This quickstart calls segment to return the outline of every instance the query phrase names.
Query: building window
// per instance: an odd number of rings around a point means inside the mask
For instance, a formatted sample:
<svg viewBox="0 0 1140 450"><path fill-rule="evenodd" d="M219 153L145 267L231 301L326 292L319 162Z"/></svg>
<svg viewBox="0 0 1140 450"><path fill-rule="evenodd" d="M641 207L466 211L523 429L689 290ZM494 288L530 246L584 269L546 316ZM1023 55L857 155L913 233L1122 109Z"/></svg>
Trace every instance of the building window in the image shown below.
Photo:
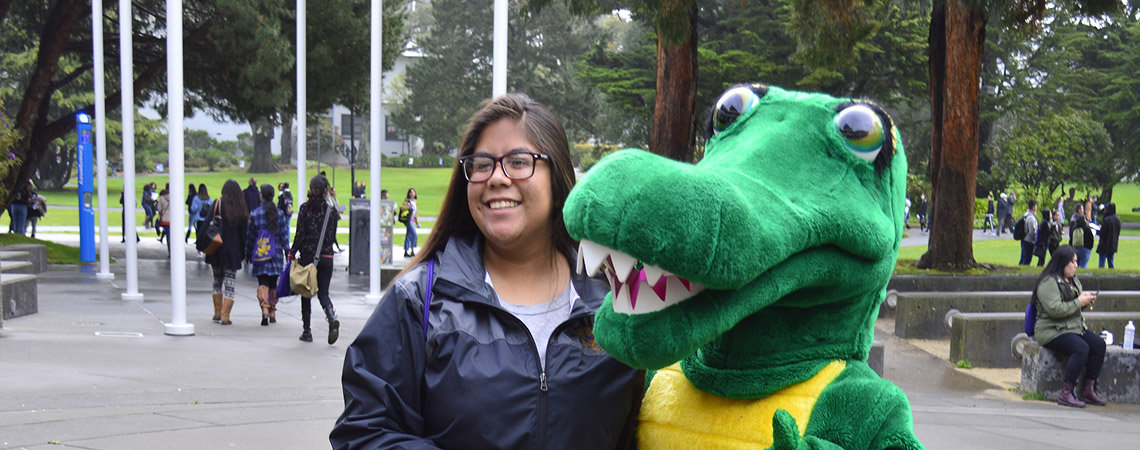
<svg viewBox="0 0 1140 450"><path fill-rule="evenodd" d="M403 131L396 127L391 121L388 117L385 117L385 141L399 141L401 142L405 140Z"/></svg>

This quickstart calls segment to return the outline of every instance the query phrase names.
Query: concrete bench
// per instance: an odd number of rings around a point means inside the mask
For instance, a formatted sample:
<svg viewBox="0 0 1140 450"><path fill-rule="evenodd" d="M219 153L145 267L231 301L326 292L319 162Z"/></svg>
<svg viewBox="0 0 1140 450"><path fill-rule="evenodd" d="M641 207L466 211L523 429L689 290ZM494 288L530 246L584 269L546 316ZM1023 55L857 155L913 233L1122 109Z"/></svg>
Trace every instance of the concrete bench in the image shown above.
<svg viewBox="0 0 1140 450"><path fill-rule="evenodd" d="M1125 350L1117 344L1108 347L1098 383L1098 393L1110 402L1127 403L1140 403L1140 349ZM1067 358L1059 358L1057 353L1042 347L1031 339L1022 346L1021 375L1021 391L1039 393L1051 401L1057 401L1063 384L1063 373ZM1079 385L1083 382L1083 373Z"/></svg>
<svg viewBox="0 0 1140 450"><path fill-rule="evenodd" d="M18 251L27 253L26 257L20 258L24 261L31 262L34 268L34 272L28 272L38 274L47 271L47 257L46 246L41 244L29 244L17 244L5 245L3 249L9 251Z"/></svg>
<svg viewBox="0 0 1140 450"><path fill-rule="evenodd" d="M0 273L0 317L5 320L38 312L38 291L36 275L28 274L18 274Z"/></svg>
<svg viewBox="0 0 1140 450"><path fill-rule="evenodd" d="M1023 314L1031 296L1030 291L1007 291L1005 292L915 292L898 294L895 315L895 335L904 338L931 339L946 339L949 335L949 313L953 310L964 313L987 312L1016 312ZM1101 291L1095 310L1101 312L1140 311L1140 291Z"/></svg>
<svg viewBox="0 0 1140 450"><path fill-rule="evenodd" d="M881 342L875 341L873 344L868 356L867 364L873 371L881 377L883 376L884 364L884 346Z"/></svg>
<svg viewBox="0 0 1140 450"><path fill-rule="evenodd" d="M1039 274L1018 274L1014 275L893 275L888 285L888 291L907 292L960 292L983 291L1022 291L1032 288ZM1109 291L1131 290L1140 289L1140 275L1124 275L1080 274L1079 277L1085 289Z"/></svg>
<svg viewBox="0 0 1140 450"><path fill-rule="evenodd" d="M1020 367L1021 360L1018 350L1022 344L1021 340L1026 339L1024 332L1024 311L1015 313L955 313L951 315L950 361L955 362L965 360L975 367L1007 368ZM1085 312L1084 316L1089 329L1097 333L1106 329L1114 334L1116 344L1123 339L1123 330L1128 321L1140 322L1140 311L1133 312Z"/></svg>

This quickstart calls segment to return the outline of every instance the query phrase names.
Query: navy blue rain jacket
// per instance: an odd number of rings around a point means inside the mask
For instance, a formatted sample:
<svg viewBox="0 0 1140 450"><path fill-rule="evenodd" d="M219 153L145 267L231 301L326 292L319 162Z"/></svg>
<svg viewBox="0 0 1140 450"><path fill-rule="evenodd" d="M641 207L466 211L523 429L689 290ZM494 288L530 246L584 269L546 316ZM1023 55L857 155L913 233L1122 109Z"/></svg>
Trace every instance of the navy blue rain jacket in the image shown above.
<svg viewBox="0 0 1140 450"><path fill-rule="evenodd" d="M580 297L573 306L570 319L558 326L548 344L545 372L540 365L536 346L524 323L500 307L491 288L485 283L479 238L452 238L437 258L426 338L423 323L426 264L416 266L395 280L355 341L347 349L342 378L345 408L329 437L334 449L356 449L610 449L619 447L633 432L644 379L643 374L613 359L593 341L594 314L609 288L603 282L575 273L571 280Z"/></svg>

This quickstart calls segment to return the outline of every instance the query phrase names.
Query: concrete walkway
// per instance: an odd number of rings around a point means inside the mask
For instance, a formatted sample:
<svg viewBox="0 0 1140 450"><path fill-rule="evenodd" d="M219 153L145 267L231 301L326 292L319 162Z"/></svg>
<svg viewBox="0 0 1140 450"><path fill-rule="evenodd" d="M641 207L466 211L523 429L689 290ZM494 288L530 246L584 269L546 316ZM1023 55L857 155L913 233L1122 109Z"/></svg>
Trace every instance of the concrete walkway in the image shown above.
<svg viewBox="0 0 1140 450"><path fill-rule="evenodd" d="M261 328L253 277L240 272L232 326L211 323L210 267L192 258L187 261L187 311L197 335L177 338L163 334L163 322L171 320L169 262L151 259L140 265L141 304L119 300L125 284L122 262L112 265L115 280L97 280L93 269L58 265L40 278L39 313L5 321L0 336L0 449L70 449L143 450L241 448L253 449L328 449L327 436L343 406L339 378L345 349L362 327L374 308L363 303L369 277L346 274L346 252L337 256L331 294L342 322L341 340L331 347L323 341L328 328L317 314L312 324L316 343L300 342L299 299L281 304L277 324ZM1042 402L1020 400L1005 387L989 384L890 334L893 327L880 322L876 337L885 344L885 377L899 385L910 397L917 435L929 449L995 449L1132 448L1140 441L1140 405L1113 405L1076 410Z"/></svg>

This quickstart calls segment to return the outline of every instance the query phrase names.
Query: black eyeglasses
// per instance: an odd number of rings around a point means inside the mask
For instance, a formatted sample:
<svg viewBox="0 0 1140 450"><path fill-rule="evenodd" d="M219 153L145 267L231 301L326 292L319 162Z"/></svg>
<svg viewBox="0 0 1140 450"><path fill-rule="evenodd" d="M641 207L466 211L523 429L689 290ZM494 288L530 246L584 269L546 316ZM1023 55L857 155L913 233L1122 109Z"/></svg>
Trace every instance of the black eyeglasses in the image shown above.
<svg viewBox="0 0 1140 450"><path fill-rule="evenodd" d="M518 150L497 158L484 154L475 154L462 157L459 160L466 178L471 183L480 183L486 181L493 175L496 165L500 166L507 177L513 180L523 180L533 176L537 160L545 160L550 161L550 157L544 154Z"/></svg>

